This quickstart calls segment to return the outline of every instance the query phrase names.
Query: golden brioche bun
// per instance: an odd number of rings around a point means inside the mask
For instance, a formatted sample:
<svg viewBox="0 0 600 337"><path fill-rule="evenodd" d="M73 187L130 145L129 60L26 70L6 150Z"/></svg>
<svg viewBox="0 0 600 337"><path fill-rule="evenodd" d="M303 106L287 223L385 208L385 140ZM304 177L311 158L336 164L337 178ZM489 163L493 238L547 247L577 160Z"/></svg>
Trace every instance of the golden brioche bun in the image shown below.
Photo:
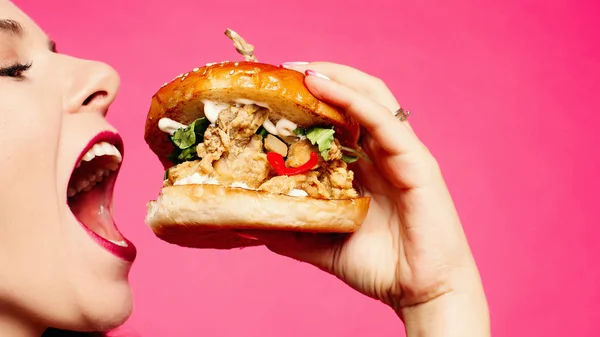
<svg viewBox="0 0 600 337"><path fill-rule="evenodd" d="M186 125L204 115L202 99L232 103L239 98L268 104L272 109L276 113L303 127L321 125L334 127L336 139L343 145L354 147L359 140L360 126L342 110L320 101L305 86L303 73L263 63L241 62L224 62L206 66L181 75L162 87L153 97L145 125L145 141L157 156L165 168L173 165L166 157L174 150L168 135L158 128L158 123L161 118L166 117Z"/></svg>
<svg viewBox="0 0 600 337"><path fill-rule="evenodd" d="M235 235L234 230L270 230L324 233L345 233L354 232L361 224L367 214L370 198L361 198L330 200L307 197L294 197L238 188L233 188L216 185L181 185L165 187L157 200L149 203L146 221L157 237L167 242L182 246L198 248L215 248L224 249L258 244L254 241Z"/></svg>

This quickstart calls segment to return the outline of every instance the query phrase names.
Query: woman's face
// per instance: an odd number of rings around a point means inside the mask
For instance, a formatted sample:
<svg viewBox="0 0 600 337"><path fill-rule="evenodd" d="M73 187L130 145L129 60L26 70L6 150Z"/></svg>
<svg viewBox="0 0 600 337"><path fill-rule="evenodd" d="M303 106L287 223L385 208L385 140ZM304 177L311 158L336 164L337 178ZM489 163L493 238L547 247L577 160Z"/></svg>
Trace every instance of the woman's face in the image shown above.
<svg viewBox="0 0 600 337"><path fill-rule="evenodd" d="M119 79L114 70L105 64L78 59L56 53L48 37L23 13L7 0L0 0L0 185L2 189L0 196L0 334L25 325L42 329L48 326L72 330L105 330L121 324L130 314L132 303L128 274L135 255L135 248L117 230L112 219L112 192L117 171L121 161L122 145L112 126L104 118L118 90Z"/></svg>

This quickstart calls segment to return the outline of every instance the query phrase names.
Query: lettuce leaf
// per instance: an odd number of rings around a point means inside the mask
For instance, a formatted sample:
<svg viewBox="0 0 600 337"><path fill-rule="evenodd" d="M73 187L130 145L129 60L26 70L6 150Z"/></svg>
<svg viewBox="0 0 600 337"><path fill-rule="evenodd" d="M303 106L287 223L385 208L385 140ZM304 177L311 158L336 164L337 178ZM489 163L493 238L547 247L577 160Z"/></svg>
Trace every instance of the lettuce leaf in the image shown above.
<svg viewBox="0 0 600 337"><path fill-rule="evenodd" d="M322 157L326 160L328 160L329 150L331 149L334 139L334 135L335 131L331 128L322 128L316 127L307 131L306 134L307 139L309 139L313 145L317 145L320 153Z"/></svg>
<svg viewBox="0 0 600 337"><path fill-rule="evenodd" d="M171 141L175 147L173 151L168 158L172 163L176 164L197 159L196 146L204 141L204 134L211 122L205 117L202 117L197 119L187 126L176 130L170 138Z"/></svg>
<svg viewBox="0 0 600 337"><path fill-rule="evenodd" d="M185 150L202 142L204 133L211 122L205 117L197 119L190 124L186 127L176 130L175 133L171 136L171 140L175 146L181 150Z"/></svg>

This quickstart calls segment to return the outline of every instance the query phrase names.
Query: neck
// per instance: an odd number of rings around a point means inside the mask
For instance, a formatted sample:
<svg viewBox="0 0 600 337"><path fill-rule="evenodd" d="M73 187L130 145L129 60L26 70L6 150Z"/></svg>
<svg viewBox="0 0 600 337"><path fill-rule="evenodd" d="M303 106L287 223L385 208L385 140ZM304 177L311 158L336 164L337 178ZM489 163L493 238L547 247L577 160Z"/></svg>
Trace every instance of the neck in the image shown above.
<svg viewBox="0 0 600 337"><path fill-rule="evenodd" d="M31 321L24 318L24 316L20 316L13 312L5 311L0 309L0 336L23 337L40 337L43 333L45 329L41 327L36 325Z"/></svg>

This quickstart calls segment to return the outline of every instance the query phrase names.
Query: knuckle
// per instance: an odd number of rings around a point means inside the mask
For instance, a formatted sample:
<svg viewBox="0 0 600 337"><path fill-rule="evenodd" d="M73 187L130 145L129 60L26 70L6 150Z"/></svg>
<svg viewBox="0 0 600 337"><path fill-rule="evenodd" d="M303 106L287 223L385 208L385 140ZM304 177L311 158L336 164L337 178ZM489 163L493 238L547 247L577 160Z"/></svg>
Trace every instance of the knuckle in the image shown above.
<svg viewBox="0 0 600 337"><path fill-rule="evenodd" d="M372 85L371 87L374 92L384 91L388 91L388 87L385 81L378 77L377 77L370 75L369 75L371 79Z"/></svg>
<svg viewBox="0 0 600 337"><path fill-rule="evenodd" d="M423 167L423 173L428 176L430 181L438 181L441 179L442 175L441 167L439 162L434 156L429 153L424 154L422 159Z"/></svg>
<svg viewBox="0 0 600 337"><path fill-rule="evenodd" d="M319 67L329 68L329 67L337 65L335 63L324 61L315 61L313 62L312 62L308 65Z"/></svg>
<svg viewBox="0 0 600 337"><path fill-rule="evenodd" d="M352 99L353 100L349 100L347 106L346 105L345 109L352 112L362 112L363 110L362 105L358 100Z"/></svg>
<svg viewBox="0 0 600 337"><path fill-rule="evenodd" d="M425 144L421 143L420 145L421 149L420 154L420 161L427 165L427 167L431 168L433 171L437 171L440 169L440 165L437 159Z"/></svg>
<svg viewBox="0 0 600 337"><path fill-rule="evenodd" d="M397 104L393 94L389 88L386 82L380 78L369 75L370 77L370 84L366 85L365 91L368 96L371 97L380 103L391 109L396 109L394 108Z"/></svg>
<svg viewBox="0 0 600 337"><path fill-rule="evenodd" d="M340 70L335 70L340 66L334 63L323 61L315 61L317 62L312 62L307 65L308 67L313 69L322 73L325 73L330 75L333 73L335 73Z"/></svg>

